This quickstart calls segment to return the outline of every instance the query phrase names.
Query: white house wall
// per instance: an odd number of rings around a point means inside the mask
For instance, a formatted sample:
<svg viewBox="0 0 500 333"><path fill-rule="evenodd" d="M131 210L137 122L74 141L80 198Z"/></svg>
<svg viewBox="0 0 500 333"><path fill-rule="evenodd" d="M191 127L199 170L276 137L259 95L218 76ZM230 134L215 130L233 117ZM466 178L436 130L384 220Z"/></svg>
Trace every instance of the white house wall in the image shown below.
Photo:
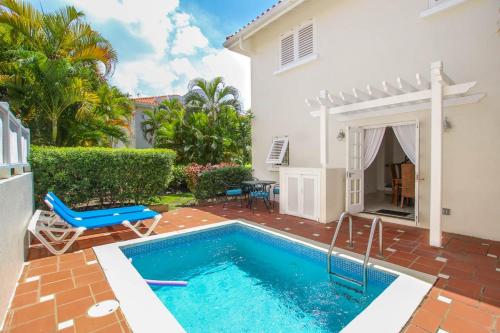
<svg viewBox="0 0 500 333"><path fill-rule="evenodd" d="M143 133L141 125L144 120L144 112L145 108L143 107L138 106L135 111L134 122L134 148L142 149L143 148L151 148L152 146L144 137L144 133Z"/></svg>
<svg viewBox="0 0 500 333"><path fill-rule="evenodd" d="M289 135L290 141L290 165L296 167L320 167L319 136L319 118L311 117L303 99L316 96L322 88L334 92L369 85L381 88L380 81L401 78L411 81L417 72L429 79L430 63L437 60L443 61L446 72L457 82L478 81L476 90L488 94L479 104L448 108L444 111L453 127L443 134L443 207L451 208L451 216L443 216L443 230L500 240L500 206L497 202L500 197L500 182L497 177L500 160L498 145L500 129L500 35L498 31L498 2L494 0L473 0L426 18L420 18L420 13L428 7L428 0L393 1L389 0L367 0L349 1L315 0L306 2L253 36L248 44L253 46L252 63L252 110L255 115L253 131L253 161L256 177L278 179L277 173L269 171L264 161L273 136ZM330 116L330 167L341 170L345 169L346 153L345 141L335 139L339 131L349 125L366 125L397 121L420 120L420 168L422 180L420 184L420 225L429 226L430 110L420 112L360 120L350 123L340 123ZM310 18L316 23L318 60L275 75L279 65L279 39L281 34Z"/></svg>

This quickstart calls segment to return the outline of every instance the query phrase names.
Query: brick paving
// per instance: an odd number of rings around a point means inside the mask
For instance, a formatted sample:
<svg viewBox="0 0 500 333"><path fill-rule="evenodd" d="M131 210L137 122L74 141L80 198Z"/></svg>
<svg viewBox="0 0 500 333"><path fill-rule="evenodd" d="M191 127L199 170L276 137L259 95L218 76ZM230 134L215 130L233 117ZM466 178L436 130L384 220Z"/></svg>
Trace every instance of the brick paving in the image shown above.
<svg viewBox="0 0 500 333"><path fill-rule="evenodd" d="M500 242L452 234L444 234L444 248L436 248L428 246L428 230L384 222L384 260L404 267L437 276L437 281L402 332L436 332L440 329L445 332L455 333L468 332L500 332ZM52 257L40 244L34 243L29 252L29 259L24 268L4 325L4 333L30 332L131 332L121 311L98 319L91 319L86 314L89 307L99 301L115 297L92 250L94 246L136 238L133 233L122 227L115 227L88 232L78 239L67 254ZM253 211L232 203L226 207L218 205L182 208L166 213L156 230L157 234L234 219L245 219L273 228L328 244L332 238L336 223L326 225L296 217L267 212L262 206ZM370 221L360 218L354 218L354 252L363 253L367 245ZM342 229L337 244L346 249L347 228ZM374 240L373 254L378 243Z"/></svg>

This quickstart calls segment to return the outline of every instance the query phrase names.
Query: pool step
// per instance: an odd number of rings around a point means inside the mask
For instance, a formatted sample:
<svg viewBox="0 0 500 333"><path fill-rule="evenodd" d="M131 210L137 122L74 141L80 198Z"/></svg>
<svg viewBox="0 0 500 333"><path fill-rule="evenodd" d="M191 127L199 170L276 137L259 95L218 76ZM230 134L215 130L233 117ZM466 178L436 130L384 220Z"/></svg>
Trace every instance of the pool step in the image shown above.
<svg viewBox="0 0 500 333"><path fill-rule="evenodd" d="M364 258L363 263L363 280L359 281L350 277L331 271L331 258L334 247L342 224L347 217L349 221L349 241L348 239L349 248L353 248L352 233L352 216L347 212L343 212L340 217L330 246L328 251L327 260L327 269L328 273L333 275L340 279L353 283L363 288L363 292L366 292L368 262L369 260L373 239L377 225L379 229L379 255L382 256L383 254L383 228L382 221L380 217L375 217L372 222L370 230L370 234L367 247Z"/></svg>

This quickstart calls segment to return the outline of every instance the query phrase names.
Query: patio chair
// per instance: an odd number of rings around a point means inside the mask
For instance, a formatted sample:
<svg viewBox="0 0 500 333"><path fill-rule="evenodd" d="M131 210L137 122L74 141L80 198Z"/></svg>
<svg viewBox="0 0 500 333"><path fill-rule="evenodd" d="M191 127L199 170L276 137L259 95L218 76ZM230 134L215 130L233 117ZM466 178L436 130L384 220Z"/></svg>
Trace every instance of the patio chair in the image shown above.
<svg viewBox="0 0 500 333"><path fill-rule="evenodd" d="M224 208L228 202L233 198L239 198L240 200L240 206L243 207L243 200L245 196L245 194L242 186L241 185L233 184L228 184L224 183L224 188L225 200L223 204Z"/></svg>
<svg viewBox="0 0 500 333"><path fill-rule="evenodd" d="M258 186L254 186L254 188L250 191L249 196L249 208L252 209L253 204L254 200L262 199L266 207L269 212L271 211L270 194L270 190L269 186L264 185L260 185Z"/></svg>
<svg viewBox="0 0 500 333"><path fill-rule="evenodd" d="M280 188L279 183L276 183L273 187L272 191L273 195L273 208L275 207L276 199L276 195L280 196Z"/></svg>
<svg viewBox="0 0 500 333"><path fill-rule="evenodd" d="M64 211L57 203L53 205L49 200L45 200L46 204L51 208L53 214L47 211L37 210L33 216L29 224L28 229L52 254L59 255L65 253L82 233L86 230L106 227L118 225L122 225L127 227L140 237L145 237L150 235L161 219L162 215L152 210L144 210L140 212L132 212L115 215L111 215L88 218L73 217ZM140 232L138 228L148 219L154 219L151 225L144 233ZM50 241L58 242L63 241L68 241L61 249L57 250L44 236L45 234ZM68 238L71 233L73 233L72 238ZM135 222L135 226L131 224Z"/></svg>
<svg viewBox="0 0 500 333"><path fill-rule="evenodd" d="M82 218L82 219L121 214L145 211L150 210L145 206L139 205L123 207L106 209L86 211L82 212L78 212L71 209L61 200L52 192L48 192L45 198L47 200L53 205L56 204L65 212L70 216L76 218Z"/></svg>

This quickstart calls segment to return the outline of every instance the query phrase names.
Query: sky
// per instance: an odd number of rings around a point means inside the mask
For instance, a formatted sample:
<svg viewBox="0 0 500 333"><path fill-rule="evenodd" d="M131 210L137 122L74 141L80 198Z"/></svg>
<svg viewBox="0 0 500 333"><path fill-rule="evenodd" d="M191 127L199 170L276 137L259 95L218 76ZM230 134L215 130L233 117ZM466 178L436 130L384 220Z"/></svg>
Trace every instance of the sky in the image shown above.
<svg viewBox="0 0 500 333"><path fill-rule="evenodd" d="M49 12L65 5L72 5L86 14L86 20L106 38L110 41L117 51L119 60L114 73L110 80L112 84L118 86L121 90L134 96L149 96L171 94L184 94L191 79L198 77L209 79L218 76L224 77L227 84L232 85L239 89L245 108L251 107L250 92L250 60L246 57L227 50L222 47L225 37L236 31L272 5L277 0L48 0L28 0L37 8Z"/></svg>

